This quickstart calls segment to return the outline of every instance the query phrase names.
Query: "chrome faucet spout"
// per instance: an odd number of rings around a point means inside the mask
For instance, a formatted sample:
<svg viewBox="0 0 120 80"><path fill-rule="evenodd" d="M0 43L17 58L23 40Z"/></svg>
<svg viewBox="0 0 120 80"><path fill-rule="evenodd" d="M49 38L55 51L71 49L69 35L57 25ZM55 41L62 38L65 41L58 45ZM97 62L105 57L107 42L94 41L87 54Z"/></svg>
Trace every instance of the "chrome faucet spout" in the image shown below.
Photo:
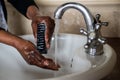
<svg viewBox="0 0 120 80"><path fill-rule="evenodd" d="M85 20L85 21L87 28L88 32L90 32L94 30L94 24L93 26L94 20L91 14L87 8L83 5L79 3L71 2L67 3L66 3L58 7L56 11L55 12L54 17L57 19L61 19L63 15L66 10L72 8L76 9L81 12Z"/></svg>
<svg viewBox="0 0 120 80"><path fill-rule="evenodd" d="M80 30L81 33L87 36L87 42L85 46L84 45L86 52L87 53L91 55L98 55L103 54L103 44L105 43L105 39L101 36L100 29L102 25L106 26L109 24L106 22L102 22L98 19L100 19L100 15L98 14L97 13L96 18L94 18L88 9L83 5L79 3L71 2L67 3L66 3L58 7L56 11L55 12L54 17L57 19L61 19L63 15L66 10L72 8L76 9L81 12L85 20L86 25L87 29L87 31L86 31L83 29Z"/></svg>

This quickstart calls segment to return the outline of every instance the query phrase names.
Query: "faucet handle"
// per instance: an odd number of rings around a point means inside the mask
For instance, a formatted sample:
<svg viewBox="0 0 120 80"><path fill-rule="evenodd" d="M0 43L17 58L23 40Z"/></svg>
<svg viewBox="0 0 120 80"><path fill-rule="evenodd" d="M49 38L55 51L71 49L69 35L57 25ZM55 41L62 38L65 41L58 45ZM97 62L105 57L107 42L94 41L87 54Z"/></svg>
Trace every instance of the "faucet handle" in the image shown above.
<svg viewBox="0 0 120 80"><path fill-rule="evenodd" d="M95 29L98 30L100 29L102 25L104 26L108 26L108 22L101 22L100 17L102 16L100 14L96 14L95 20L96 19Z"/></svg>
<svg viewBox="0 0 120 80"><path fill-rule="evenodd" d="M87 36L88 35L87 31L83 30L85 29L80 29L80 33L83 34Z"/></svg>
<svg viewBox="0 0 120 80"><path fill-rule="evenodd" d="M106 38L100 37L102 38L98 38L98 41L103 44L107 43L106 42Z"/></svg>
<svg viewBox="0 0 120 80"><path fill-rule="evenodd" d="M100 23L104 26L108 26L108 22L102 22Z"/></svg>
<svg viewBox="0 0 120 80"><path fill-rule="evenodd" d="M95 16L97 23L98 23L102 22L100 20L101 15L100 14L96 14L96 18Z"/></svg>
<svg viewBox="0 0 120 80"><path fill-rule="evenodd" d="M96 23L102 26L103 25L104 26L108 26L108 22L101 22L100 17L102 16L100 14L96 14Z"/></svg>

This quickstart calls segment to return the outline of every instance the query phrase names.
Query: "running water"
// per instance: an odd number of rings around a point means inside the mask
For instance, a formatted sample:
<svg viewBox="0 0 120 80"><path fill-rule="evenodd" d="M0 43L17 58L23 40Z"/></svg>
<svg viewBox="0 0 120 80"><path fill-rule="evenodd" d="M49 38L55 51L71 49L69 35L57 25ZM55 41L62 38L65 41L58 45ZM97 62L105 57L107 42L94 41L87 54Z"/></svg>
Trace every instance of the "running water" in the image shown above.
<svg viewBox="0 0 120 80"><path fill-rule="evenodd" d="M55 62L57 65L57 56L56 58L58 51L58 45L57 41L58 37L57 38L58 34L60 25L60 23L59 19L56 19L56 24L54 33L55 37Z"/></svg>
<svg viewBox="0 0 120 80"><path fill-rule="evenodd" d="M60 25L60 20L58 19L54 20L56 21L55 32L54 30L55 40L55 60L54 60L56 64L58 64L57 59L58 49L58 45L57 41L58 37L57 38L58 34ZM54 77L58 76L57 75L57 72L55 70Z"/></svg>
<svg viewBox="0 0 120 80"><path fill-rule="evenodd" d="M66 64L69 64L67 66L67 70L65 66L64 67L64 63L62 64L63 63L60 64L58 60L58 55L60 55L60 53L58 53L58 37L60 25L60 20L58 19L54 20L56 21L56 24L54 34L54 39L55 43L54 47L55 45L55 50L54 59L55 63L60 65L62 67L58 70L60 71L55 71L54 73L54 77L55 77L65 74L69 73L71 71L73 64L72 66L73 60L74 55L72 55L72 58L71 56L69 61L68 59ZM67 57L69 58L68 55ZM63 58L62 56L61 58ZM69 70L70 70L70 71L69 72Z"/></svg>

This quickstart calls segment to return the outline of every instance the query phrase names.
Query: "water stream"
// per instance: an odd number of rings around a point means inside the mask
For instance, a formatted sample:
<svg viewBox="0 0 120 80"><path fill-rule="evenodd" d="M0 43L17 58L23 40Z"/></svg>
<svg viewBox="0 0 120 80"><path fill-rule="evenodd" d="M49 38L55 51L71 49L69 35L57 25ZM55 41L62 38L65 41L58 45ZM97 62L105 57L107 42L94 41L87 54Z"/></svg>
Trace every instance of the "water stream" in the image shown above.
<svg viewBox="0 0 120 80"><path fill-rule="evenodd" d="M73 55L72 57L71 57L67 55L66 58L67 58L68 56L69 60L67 60L69 64L67 65L68 69L65 68L64 64L60 64L58 60L57 62L58 59L56 58L59 57L63 58L64 55L65 56L63 53L58 53L58 37L60 25L60 20L58 19L54 20L56 21L55 31L54 31L55 45L55 52L54 57L55 55L54 59L55 63L60 65L62 67L58 70L60 71L55 71L54 73L54 77L58 77L56 76L61 75L69 73L69 69L71 69L72 68L73 58L75 56L72 54L69 55ZM61 54L62 56L57 56ZM63 60L64 60L65 59L63 59Z"/></svg>
<svg viewBox="0 0 120 80"><path fill-rule="evenodd" d="M57 38L59 30L60 24L60 20L58 19L56 19L56 24L54 33L55 37L55 62L57 65L57 58L56 58L58 51L58 46L57 39L59 38Z"/></svg>
<svg viewBox="0 0 120 80"><path fill-rule="evenodd" d="M59 38L57 38L59 30L60 24L60 23L59 19L54 20L56 21L55 32L54 30L55 40L55 59L54 60L56 64L58 64L57 59L57 57L56 57L58 53L58 46L57 39ZM57 75L56 73L58 72L55 72L54 75L55 78Z"/></svg>

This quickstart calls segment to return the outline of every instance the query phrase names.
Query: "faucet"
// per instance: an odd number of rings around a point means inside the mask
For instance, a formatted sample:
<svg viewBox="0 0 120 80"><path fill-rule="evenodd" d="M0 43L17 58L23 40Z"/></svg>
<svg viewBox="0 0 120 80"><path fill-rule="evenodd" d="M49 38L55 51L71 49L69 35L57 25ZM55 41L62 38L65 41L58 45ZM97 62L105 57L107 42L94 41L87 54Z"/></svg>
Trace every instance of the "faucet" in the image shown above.
<svg viewBox="0 0 120 80"><path fill-rule="evenodd" d="M98 14L97 13L96 18L94 18L88 9L83 5L79 3L73 2L69 2L64 4L63 4L57 8L54 14L54 18L59 19L61 19L63 15L66 10L71 8L76 9L81 12L85 20L86 25L87 29L87 31L83 30L85 29L80 29L80 33L81 33L87 36L87 42L84 47L85 48L85 52L93 56L98 55L100 55L104 53L103 48L103 44L107 43L106 42L106 39L102 37L101 33L100 32L101 27L102 25L107 26L108 26L108 22L102 22L98 19L100 19L100 14Z"/></svg>

